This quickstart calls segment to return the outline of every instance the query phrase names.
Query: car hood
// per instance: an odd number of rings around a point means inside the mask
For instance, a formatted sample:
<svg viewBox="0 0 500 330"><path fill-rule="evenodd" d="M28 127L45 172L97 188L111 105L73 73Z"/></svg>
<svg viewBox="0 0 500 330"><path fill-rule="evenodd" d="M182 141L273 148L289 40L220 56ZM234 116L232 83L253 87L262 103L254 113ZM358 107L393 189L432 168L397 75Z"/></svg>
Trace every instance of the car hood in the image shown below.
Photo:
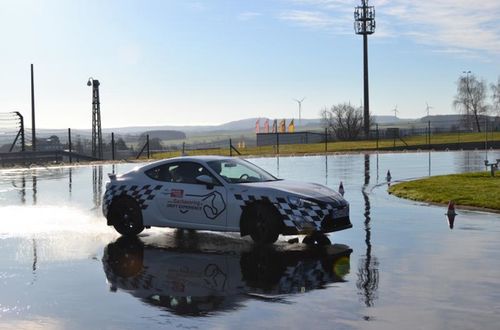
<svg viewBox="0 0 500 330"><path fill-rule="evenodd" d="M241 184L241 186L248 187L248 189L253 189L257 188L278 190L287 194L294 195L298 195L302 197L313 199L325 202L345 202L344 198L337 192L320 184L303 182L288 180L278 180L276 181L258 182Z"/></svg>

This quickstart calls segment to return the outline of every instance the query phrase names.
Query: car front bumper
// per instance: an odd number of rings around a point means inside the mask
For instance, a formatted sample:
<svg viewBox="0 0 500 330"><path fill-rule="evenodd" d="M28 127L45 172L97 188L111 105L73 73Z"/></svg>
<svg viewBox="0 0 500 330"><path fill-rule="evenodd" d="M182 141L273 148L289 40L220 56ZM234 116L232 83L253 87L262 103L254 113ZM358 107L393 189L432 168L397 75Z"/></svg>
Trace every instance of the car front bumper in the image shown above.
<svg viewBox="0 0 500 330"><path fill-rule="evenodd" d="M285 226L284 226L282 234L286 235L309 234L313 232L320 232L325 233L343 230L353 227L349 217L349 206L347 205L341 208L329 208L328 211L324 210L323 215L319 217L318 216L312 217L306 214L308 212L296 212L293 214L287 214L284 222Z"/></svg>

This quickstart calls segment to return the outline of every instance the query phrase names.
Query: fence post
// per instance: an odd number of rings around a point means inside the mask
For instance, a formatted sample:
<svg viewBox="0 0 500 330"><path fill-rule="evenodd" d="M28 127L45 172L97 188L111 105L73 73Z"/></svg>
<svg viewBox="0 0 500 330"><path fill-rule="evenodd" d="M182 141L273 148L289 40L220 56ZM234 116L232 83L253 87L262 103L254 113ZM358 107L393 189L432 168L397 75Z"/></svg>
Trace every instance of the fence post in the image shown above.
<svg viewBox="0 0 500 330"><path fill-rule="evenodd" d="M150 156L150 147L149 134L146 135L147 152L147 157L149 160Z"/></svg>
<svg viewBox="0 0 500 330"><path fill-rule="evenodd" d="M379 145L379 126L380 125L376 124L376 147L378 153Z"/></svg>
<svg viewBox="0 0 500 330"><path fill-rule="evenodd" d="M428 122L428 147L430 151L431 148L431 132L430 119Z"/></svg>
<svg viewBox="0 0 500 330"><path fill-rule="evenodd" d="M71 128L68 128L68 138L69 154L69 161L71 165L72 162L72 147L71 132Z"/></svg>
<svg viewBox="0 0 500 330"><path fill-rule="evenodd" d="M280 154L279 149L280 144L279 139L279 132L276 132L276 147L277 155L279 155Z"/></svg>
<svg viewBox="0 0 500 330"><path fill-rule="evenodd" d="M114 132L112 132L111 135L111 146L112 156L112 160L115 160L115 145Z"/></svg>
<svg viewBox="0 0 500 330"><path fill-rule="evenodd" d="M325 128L325 155L328 151L328 128Z"/></svg>
<svg viewBox="0 0 500 330"><path fill-rule="evenodd" d="M233 140L232 142L231 138L229 138L229 156L232 157L233 157Z"/></svg>

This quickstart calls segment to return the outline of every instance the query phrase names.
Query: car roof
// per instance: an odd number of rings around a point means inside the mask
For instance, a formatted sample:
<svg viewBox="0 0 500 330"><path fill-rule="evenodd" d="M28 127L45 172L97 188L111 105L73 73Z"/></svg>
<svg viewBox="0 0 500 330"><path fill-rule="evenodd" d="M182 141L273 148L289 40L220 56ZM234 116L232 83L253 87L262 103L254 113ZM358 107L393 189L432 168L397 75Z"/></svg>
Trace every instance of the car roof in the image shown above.
<svg viewBox="0 0 500 330"><path fill-rule="evenodd" d="M225 156L209 155L205 155L201 156L183 156L171 158L164 159L153 162L143 166L139 167L139 169L144 171L157 166L168 163L180 161L185 161L206 162L216 160L222 160L235 159L232 157Z"/></svg>

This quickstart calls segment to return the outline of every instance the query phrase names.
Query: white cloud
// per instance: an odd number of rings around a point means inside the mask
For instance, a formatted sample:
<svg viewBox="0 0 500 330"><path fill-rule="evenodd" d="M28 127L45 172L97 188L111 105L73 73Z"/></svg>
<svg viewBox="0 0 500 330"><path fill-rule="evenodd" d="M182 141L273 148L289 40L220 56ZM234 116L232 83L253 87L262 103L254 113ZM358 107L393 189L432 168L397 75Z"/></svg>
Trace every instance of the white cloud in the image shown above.
<svg viewBox="0 0 500 330"><path fill-rule="evenodd" d="M206 4L200 1L192 1L194 2L190 2L186 3L187 6L193 10L198 11L204 11L206 8Z"/></svg>
<svg viewBox="0 0 500 330"><path fill-rule="evenodd" d="M500 54L500 0L484 0L480 3L473 0L428 0L418 1L396 0L374 0L368 3L375 6L376 12L377 29L374 36L379 38L399 36L411 38L416 42L430 46L437 50L442 49L450 53L483 56ZM362 1L340 0L289 0L293 9L281 13L280 18L303 26L330 29L335 26L335 32L341 33L352 32L352 24L354 7L360 5Z"/></svg>
<svg viewBox="0 0 500 330"><path fill-rule="evenodd" d="M255 19L261 16L262 16L262 14L258 12L245 12L238 15L238 19L242 21L247 21Z"/></svg>
<svg viewBox="0 0 500 330"><path fill-rule="evenodd" d="M442 0L409 2L397 0L380 6L377 12L387 16L392 22L400 27L401 35L412 35L417 42L434 45L439 48L454 49L457 53L461 51L484 52L495 54L500 54L500 10L500 2L493 0L485 0L480 4L470 0Z"/></svg>
<svg viewBox="0 0 500 330"><path fill-rule="evenodd" d="M280 13L279 19L297 24L309 28L323 29L339 34L353 33L353 24L350 16L342 15L338 15L334 16L320 11L291 10Z"/></svg>
<svg viewBox="0 0 500 330"><path fill-rule="evenodd" d="M327 15L321 12L317 11L290 10L290 11L283 12L280 16L280 19L294 22L304 26L311 27L327 27L333 25L333 20Z"/></svg>

